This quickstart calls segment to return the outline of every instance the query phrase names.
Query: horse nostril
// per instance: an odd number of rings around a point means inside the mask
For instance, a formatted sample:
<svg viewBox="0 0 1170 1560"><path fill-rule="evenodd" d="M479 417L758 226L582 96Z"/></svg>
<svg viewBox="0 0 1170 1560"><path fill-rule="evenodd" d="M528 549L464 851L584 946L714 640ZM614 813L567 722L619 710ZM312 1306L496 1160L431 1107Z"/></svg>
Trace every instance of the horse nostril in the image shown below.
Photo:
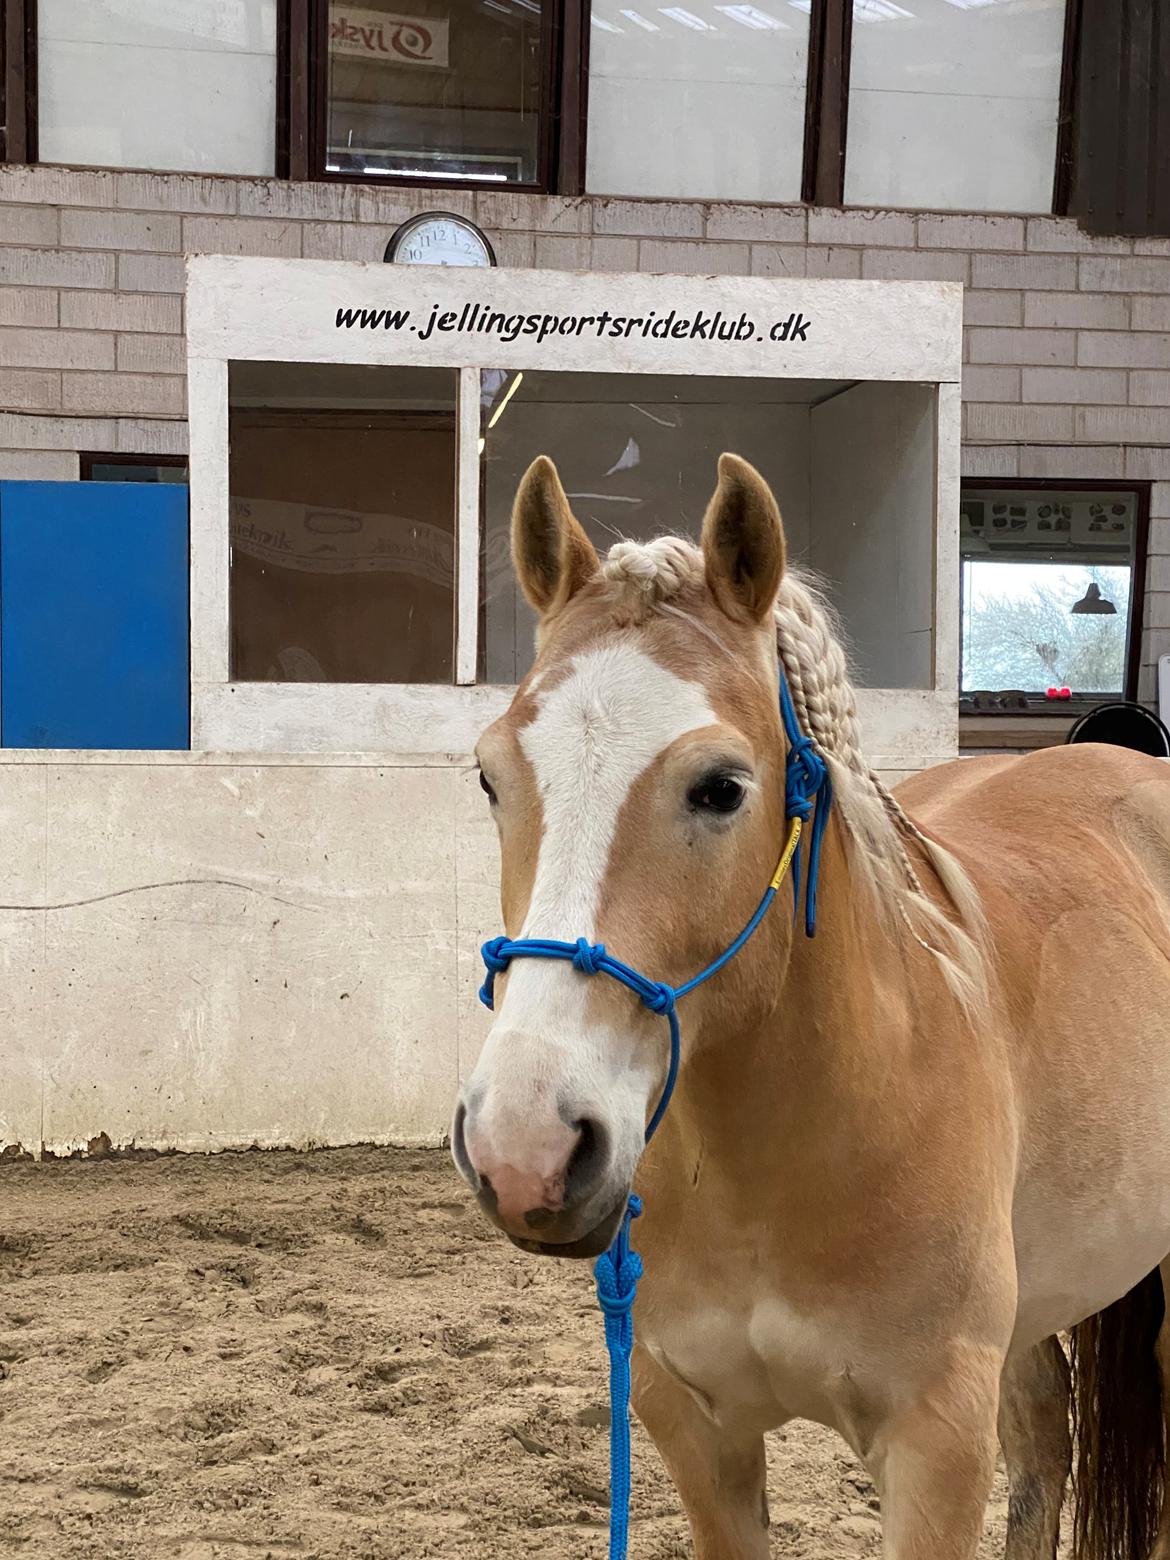
<svg viewBox="0 0 1170 1560"><path fill-rule="evenodd" d="M480 1188L480 1178L471 1162L465 1139L465 1128L467 1113L466 1106L461 1102L457 1107L452 1125L451 1148L456 1167L472 1188L478 1192Z"/></svg>
<svg viewBox="0 0 1170 1560"><path fill-rule="evenodd" d="M607 1129L599 1122L586 1118L581 1118L571 1123L578 1134L578 1139L565 1169L565 1206L569 1207L587 1200L604 1171L609 1155L609 1135Z"/></svg>

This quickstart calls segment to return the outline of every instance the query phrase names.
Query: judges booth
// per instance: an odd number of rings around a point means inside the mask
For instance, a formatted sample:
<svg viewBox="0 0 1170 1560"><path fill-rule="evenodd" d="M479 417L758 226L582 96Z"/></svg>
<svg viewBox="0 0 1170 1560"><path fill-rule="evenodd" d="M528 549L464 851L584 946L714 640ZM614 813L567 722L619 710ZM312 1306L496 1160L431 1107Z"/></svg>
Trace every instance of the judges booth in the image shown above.
<svg viewBox="0 0 1170 1560"><path fill-rule="evenodd" d="M540 452L555 458L576 513L598 547L673 530L696 535L724 449L759 467L779 497L793 557L820 573L852 645L867 752L889 781L957 751L960 288L951 284L582 274L197 257L188 262L190 469L189 580L179 579L186 540L177 503L102 496L144 558L163 557L167 583L143 614L144 564L122 570L81 521L60 532L108 561L67 575L97 594L80 617L65 601L53 610L61 643L81 621L119 621L101 669L87 668L80 639L72 663L98 692L79 700L58 667L53 720L36 685L45 661L6 640L3 692L22 731L101 733L124 751L4 750L3 804L11 854L7 903L53 908L0 913L11 963L9 1042L0 1061L0 1149L71 1151L104 1134L113 1144L188 1149L366 1141L438 1143L481 1038L478 943L498 928L496 842L470 758L479 730L504 708L532 657L532 621L508 567L508 516L519 475ZM0 593L16 578L67 577L38 563L71 505L60 484L51 501L0 492ZM160 666L116 722L115 668L148 664L132 647L148 631Z"/></svg>

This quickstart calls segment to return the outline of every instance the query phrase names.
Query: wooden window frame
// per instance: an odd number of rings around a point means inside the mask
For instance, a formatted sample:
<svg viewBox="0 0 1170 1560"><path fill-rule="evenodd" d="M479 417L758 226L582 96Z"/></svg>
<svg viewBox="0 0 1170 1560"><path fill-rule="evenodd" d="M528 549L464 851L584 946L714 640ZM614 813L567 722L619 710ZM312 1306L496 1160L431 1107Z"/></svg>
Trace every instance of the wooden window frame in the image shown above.
<svg viewBox="0 0 1170 1560"><path fill-rule="evenodd" d="M1126 670L1121 699L1136 700L1141 666L1150 517L1151 482L1139 480L1024 478L961 478L960 493L1017 491L1034 492L1130 492L1136 496L1136 508L1131 590L1131 608L1127 634ZM1070 719L1069 705L1038 706L1026 712L960 709L960 720L1031 722L1035 720ZM1075 713L1116 696L1103 695L1076 700ZM959 630L962 635L962 577L963 559L960 547L959 560Z"/></svg>
<svg viewBox="0 0 1170 1560"><path fill-rule="evenodd" d="M0 0L0 163L32 163L37 161L37 135L36 0Z"/></svg>
<svg viewBox="0 0 1170 1560"><path fill-rule="evenodd" d="M478 188L471 182L441 179L427 180L397 176L330 171L326 167L328 111L328 59L327 44L329 0L278 0L277 57L276 176L298 180L436 190ZM489 186L502 192L584 194L588 76L589 0L549 0L542 14L542 81L537 180Z"/></svg>

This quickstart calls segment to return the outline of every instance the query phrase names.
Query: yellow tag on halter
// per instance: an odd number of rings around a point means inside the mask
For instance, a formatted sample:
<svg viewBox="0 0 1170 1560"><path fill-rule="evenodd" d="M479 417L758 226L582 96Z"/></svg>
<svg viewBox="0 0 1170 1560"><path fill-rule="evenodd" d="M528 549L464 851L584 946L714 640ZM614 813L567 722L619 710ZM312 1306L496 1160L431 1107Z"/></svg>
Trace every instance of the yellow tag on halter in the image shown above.
<svg viewBox="0 0 1170 1560"><path fill-rule="evenodd" d="M791 821L791 829L775 871L770 881L770 888L775 889L779 888L787 872L800 841L803 825L802 819L795 817Z"/></svg>

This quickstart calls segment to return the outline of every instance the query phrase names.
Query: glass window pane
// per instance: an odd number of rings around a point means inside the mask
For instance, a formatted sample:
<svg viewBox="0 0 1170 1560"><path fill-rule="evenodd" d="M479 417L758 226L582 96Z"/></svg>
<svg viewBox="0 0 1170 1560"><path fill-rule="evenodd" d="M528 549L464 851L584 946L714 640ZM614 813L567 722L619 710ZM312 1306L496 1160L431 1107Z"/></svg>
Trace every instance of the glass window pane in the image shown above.
<svg viewBox="0 0 1170 1560"><path fill-rule="evenodd" d="M847 204L987 211L1051 211L1066 0L854 0L845 193Z"/></svg>
<svg viewBox="0 0 1170 1560"><path fill-rule="evenodd" d="M106 460L94 460L90 462L88 472L83 471L83 475L93 481L187 484L188 480L188 470L185 462L181 464L153 464L121 461L116 456Z"/></svg>
<svg viewBox="0 0 1170 1560"><path fill-rule="evenodd" d="M820 571L852 637L859 677L871 687L929 686L933 589L933 479L930 455L920 453L923 437L933 451L934 423L932 387L881 387L886 400L899 393L917 410L893 422L859 416L858 423L878 430L871 440L850 450L856 508L840 495L840 440L817 434L818 407L841 409L855 395L865 407L875 387L836 381L494 371L482 373L483 610L481 677L492 683L514 683L532 662L534 619L515 582L509 558L510 515L517 484L530 462L541 452L555 460L574 512L601 554L622 537L640 540L671 532L698 538L722 451L733 450L755 464L774 489L783 514L790 557ZM898 614L872 610L873 598L898 601Z"/></svg>
<svg viewBox="0 0 1170 1560"><path fill-rule="evenodd" d="M231 675L238 680L333 682L446 682L452 678L454 629L455 403L457 375L450 370L236 362L230 368Z"/></svg>
<svg viewBox="0 0 1170 1560"><path fill-rule="evenodd" d="M1052 688L1067 688L1074 694L1121 694L1126 686L1138 502L1134 492L1056 490L966 489L963 494L960 517L960 546L962 561L962 692L1043 696Z"/></svg>
<svg viewBox="0 0 1170 1560"><path fill-rule="evenodd" d="M277 0L38 0L39 151L42 161L97 166L269 175L274 171L275 115L275 48Z"/></svg>
<svg viewBox="0 0 1170 1560"><path fill-rule="evenodd" d="M329 14L329 98L327 168L331 171L490 183L537 183L541 176L541 103L545 74L545 13L539 0L412 0L409 16L396 7L370 0L359 8L332 1Z"/></svg>
<svg viewBox="0 0 1170 1560"><path fill-rule="evenodd" d="M587 189L598 194L764 201L798 201L801 188L809 24L808 9L783 0L761 0L758 5L699 0L685 6L640 5L640 0L595 0L591 26Z"/></svg>

